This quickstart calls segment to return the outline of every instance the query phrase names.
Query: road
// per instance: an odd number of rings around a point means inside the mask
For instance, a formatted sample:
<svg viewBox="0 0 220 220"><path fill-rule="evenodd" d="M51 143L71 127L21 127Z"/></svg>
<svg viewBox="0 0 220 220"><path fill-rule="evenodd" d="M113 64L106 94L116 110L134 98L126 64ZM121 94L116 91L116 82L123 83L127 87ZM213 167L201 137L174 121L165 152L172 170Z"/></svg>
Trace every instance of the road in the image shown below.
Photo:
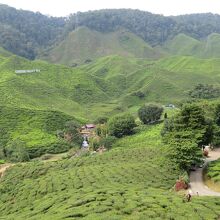
<svg viewBox="0 0 220 220"><path fill-rule="evenodd" d="M210 162L216 160L220 158L220 149L217 149L209 152L209 156L206 160L204 165L203 168L199 168L195 171L192 171L190 174L190 188L192 192L193 195L206 196L219 196L220 198L220 192L217 192L213 191L207 187L204 183L203 178L203 170L206 165Z"/></svg>

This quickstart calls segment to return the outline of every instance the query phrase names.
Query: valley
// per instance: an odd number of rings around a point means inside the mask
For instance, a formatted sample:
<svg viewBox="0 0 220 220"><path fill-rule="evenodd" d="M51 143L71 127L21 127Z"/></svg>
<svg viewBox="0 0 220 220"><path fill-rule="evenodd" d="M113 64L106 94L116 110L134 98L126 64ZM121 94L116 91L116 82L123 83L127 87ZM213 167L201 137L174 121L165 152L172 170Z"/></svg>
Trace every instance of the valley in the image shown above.
<svg viewBox="0 0 220 220"><path fill-rule="evenodd" d="M0 219L9 220L61 219L114 220L134 220L157 219L178 220L193 219L216 220L220 218L220 195L214 192L219 186L219 160L210 163L207 168L202 168L204 160L208 162L213 154L219 151L220 137L220 16L212 14L201 14L178 16L164 16L138 10L126 9L110 9L75 13L65 17L57 18L23 10L19 10L0 4L0 165ZM212 189L211 193L196 193L199 188L204 188L203 179ZM216 150L206 153L203 148L208 144ZM193 192L188 200L190 185Z"/></svg>

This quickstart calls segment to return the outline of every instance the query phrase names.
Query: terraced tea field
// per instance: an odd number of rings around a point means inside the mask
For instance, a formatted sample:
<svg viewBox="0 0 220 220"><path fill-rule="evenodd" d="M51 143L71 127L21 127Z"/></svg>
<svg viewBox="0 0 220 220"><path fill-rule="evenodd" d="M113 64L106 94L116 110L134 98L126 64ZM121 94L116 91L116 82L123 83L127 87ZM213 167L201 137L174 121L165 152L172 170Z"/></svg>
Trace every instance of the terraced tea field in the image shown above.
<svg viewBox="0 0 220 220"><path fill-rule="evenodd" d="M193 197L192 202L188 203L184 201L182 197L173 192L172 187L181 172L168 160L166 149L160 142L159 133L161 125L155 127L151 127L131 137L125 138L118 142L119 146L104 154L98 155L88 156L72 159L66 159L61 161L44 163L40 162L33 162L25 164L21 164L11 168L1 180L0 185L0 219L85 219L131 219L185 219L217 219L220 215L220 198L213 198ZM153 140L149 146L146 136L154 136L159 141L153 145ZM129 147L129 143L132 143L132 139L136 140L136 144L134 148Z"/></svg>
<svg viewBox="0 0 220 220"><path fill-rule="evenodd" d="M206 184L212 189L216 191L220 192L220 159L219 159L215 161L214 161L209 164L207 168L205 177L206 179Z"/></svg>

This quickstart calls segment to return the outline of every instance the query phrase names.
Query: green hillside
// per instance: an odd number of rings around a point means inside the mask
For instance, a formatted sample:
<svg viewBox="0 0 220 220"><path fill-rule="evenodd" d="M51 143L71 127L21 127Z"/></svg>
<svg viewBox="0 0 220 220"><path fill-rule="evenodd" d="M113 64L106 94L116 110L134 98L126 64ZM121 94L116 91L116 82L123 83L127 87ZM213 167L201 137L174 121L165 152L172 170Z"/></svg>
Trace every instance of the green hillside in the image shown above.
<svg viewBox="0 0 220 220"><path fill-rule="evenodd" d="M183 201L183 196L179 196L172 191L173 186L180 173L176 166L168 160L166 149L161 143L160 133L161 125L155 127L150 127L146 130L139 133L132 137L122 139L116 146L118 147L102 155L97 155L54 162L43 163L37 162L18 165L10 169L1 180L0 189L1 196L0 201L0 218L3 219L68 219L118 219L128 219L132 220L143 219L201 219L201 215L205 219L215 220L220 214L219 198L213 198L193 197L192 201L189 203ZM152 136L152 131L156 141L149 144L146 137ZM132 140L136 142L136 146L131 146Z"/></svg>
<svg viewBox="0 0 220 220"><path fill-rule="evenodd" d="M58 138L56 134L58 130L63 130L66 122L71 121L75 118L64 114L60 112L51 111L47 111L31 110L19 108L12 108L1 106L0 111L0 146L6 146L10 143L17 140L21 141L25 143L28 151L31 158L34 157L39 156L44 153L56 153L66 151L71 147L66 143Z"/></svg>
<svg viewBox="0 0 220 220"><path fill-rule="evenodd" d="M114 95L111 90L113 88L116 93L116 97L124 108L138 106L147 101L154 101L165 104L168 102L177 102L188 97L188 91L199 83L204 83L218 85L219 81L219 69L220 65L219 59L199 59L191 57L171 57L162 59L158 61L149 61L134 59L126 59L122 57L114 57L110 57L102 58L95 62L85 66L82 68L89 73L97 76L105 80L108 84L112 83L114 86L108 91L109 87L105 89L109 93L110 97L114 98Z"/></svg>
<svg viewBox="0 0 220 220"><path fill-rule="evenodd" d="M166 51L171 54L177 55L194 56L192 55L199 56L200 56L202 51L204 48L204 46L202 42L186 35L184 34L180 34L176 36L171 40L170 40L163 46Z"/></svg>
<svg viewBox="0 0 220 220"><path fill-rule="evenodd" d="M72 65L68 56L71 52L66 55L62 55L63 59L56 53L59 51L63 53L62 49L68 50L64 45L68 46L70 42L74 42L72 39L73 35L72 32L76 30L76 27L87 27L96 35L97 39L89 39L96 45L85 44L88 48L87 53L91 52L91 48L95 46L101 50L103 49L103 46L96 42L102 37L100 43L107 43L111 42L114 47L113 52L119 50L120 54L138 54L138 56L145 54L148 57L158 57L158 53L150 50L146 43L153 47L162 45L168 40L173 38L179 34L183 33L198 40L203 40L213 33L220 33L220 16L215 14L208 13L200 14L193 14L178 16L166 16L155 14L145 11L129 9L107 9L84 12L74 13L66 17L55 17L44 15L38 12L34 12L18 9L2 4L0 4L0 46L10 51L15 54L31 59L35 59L40 55L42 50L50 48L57 48L48 59L61 61ZM120 41L120 34L117 33L119 28L128 31L133 34L123 34ZM104 51L99 51L105 55L112 51L110 46ZM63 39L64 40L59 49L57 47ZM135 48L133 45L128 45L128 42L135 44ZM76 44L74 48L78 53ZM94 36L90 32L89 37ZM117 43L112 42L113 39L115 39ZM83 59L85 58L86 54L83 54ZM139 49L136 51L136 45ZM85 39L83 42L88 43ZM117 44L119 47L115 48ZM142 49L139 47L143 45ZM98 35L95 31L99 33ZM81 49L83 49L80 44Z"/></svg>
<svg viewBox="0 0 220 220"><path fill-rule="evenodd" d="M165 51L170 54L174 55L185 56L193 56L199 58L220 58L220 35L216 33L213 33L206 38L208 39L202 40L197 40L184 34L180 34L176 36L172 39L166 42L163 46L164 51Z"/></svg>
<svg viewBox="0 0 220 220"><path fill-rule="evenodd" d="M205 47L204 57L212 58L213 57L220 57L220 34L214 33L210 35L209 35L207 39L207 41Z"/></svg>
<svg viewBox="0 0 220 220"><path fill-rule="evenodd" d="M110 55L120 55L128 57L133 57L154 59L162 56L159 51L155 50L151 47L143 40L134 34L122 29L115 32L111 32L103 33L91 30L85 27L81 27L74 31L69 34L62 42L55 46L51 49L42 53L39 57L53 63L58 63L65 64L71 66L76 64L83 63L89 60L93 60L99 57Z"/></svg>
<svg viewBox="0 0 220 220"><path fill-rule="evenodd" d="M161 104L173 103L178 104L183 100L189 98L189 91L193 89L198 83L214 85L218 87L220 81L219 77L220 59L200 59L187 56L187 57L178 56L165 58L158 60L149 60L113 55L100 58L90 63L73 68L60 65L51 64L41 61L29 61L25 59L11 54L1 49L0 54L0 90L1 94L0 99L0 106L6 106L12 109L24 109L35 112L32 114L45 114L44 119L46 120L47 114L53 112L58 115L62 113L69 117L73 117L80 121L93 121L100 116L111 116L119 113L128 111L137 114L137 110L144 102L157 102ZM19 137L26 142L28 146L35 147L42 147L41 136L46 135L44 146L46 150L51 143L57 142L53 132L52 136L43 131L43 133L32 128L28 131L25 130L28 121L23 124L23 119L18 123L25 127L19 130L19 126L14 128L13 132L8 136L8 141L13 140ZM15 70L28 70L31 69L40 69L40 72L26 73L15 73ZM6 116L8 119L13 118L17 110L13 110L14 114ZM22 111L22 117L30 113ZM41 129L43 125L38 128Z"/></svg>
<svg viewBox="0 0 220 220"><path fill-rule="evenodd" d="M219 59L201 59L190 57L183 57L179 56L164 58L157 61L112 55L98 59L90 63L73 68L71 68L59 65L55 65L40 61L29 61L13 55L7 56L2 55L0 61L0 69L1 73L0 80L0 90L1 94L0 101L0 105L5 106L26 108L40 110L49 110L60 111L78 118L94 120L98 115L110 115L138 107L143 103L152 101L164 104L168 102L177 102L188 97L188 91L199 83L211 84L215 85L219 83ZM13 71L21 69L39 69L42 71L35 73L17 74Z"/></svg>

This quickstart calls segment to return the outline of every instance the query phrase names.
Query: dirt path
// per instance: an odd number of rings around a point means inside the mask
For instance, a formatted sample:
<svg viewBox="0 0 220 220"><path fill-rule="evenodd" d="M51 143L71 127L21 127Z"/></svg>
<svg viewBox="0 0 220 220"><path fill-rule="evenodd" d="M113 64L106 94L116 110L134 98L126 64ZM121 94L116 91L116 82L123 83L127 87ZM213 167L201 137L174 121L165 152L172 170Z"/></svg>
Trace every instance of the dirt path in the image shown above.
<svg viewBox="0 0 220 220"><path fill-rule="evenodd" d="M217 149L210 152L209 151L209 156L206 160L204 165L203 168L199 168L195 171L192 171L190 174L190 187L194 195L205 196L220 196L220 192L217 192L213 191L206 186L203 181L203 170L206 165L210 162L218 159L219 157L220 159L220 149Z"/></svg>
<svg viewBox="0 0 220 220"><path fill-rule="evenodd" d="M6 164L0 165L0 178L3 177L5 172L9 167L14 166L14 164L8 164L10 163Z"/></svg>
<svg viewBox="0 0 220 220"><path fill-rule="evenodd" d="M51 162L61 160L65 155L66 157L67 153L63 153L59 154L56 154L52 155L52 153L48 159L44 159L35 158L35 160L37 159L40 161L45 162ZM11 163L8 163L0 165L0 178L2 178L7 170L9 168L16 165L16 164ZM32 162L32 160L29 162L24 162L20 164L26 164Z"/></svg>

